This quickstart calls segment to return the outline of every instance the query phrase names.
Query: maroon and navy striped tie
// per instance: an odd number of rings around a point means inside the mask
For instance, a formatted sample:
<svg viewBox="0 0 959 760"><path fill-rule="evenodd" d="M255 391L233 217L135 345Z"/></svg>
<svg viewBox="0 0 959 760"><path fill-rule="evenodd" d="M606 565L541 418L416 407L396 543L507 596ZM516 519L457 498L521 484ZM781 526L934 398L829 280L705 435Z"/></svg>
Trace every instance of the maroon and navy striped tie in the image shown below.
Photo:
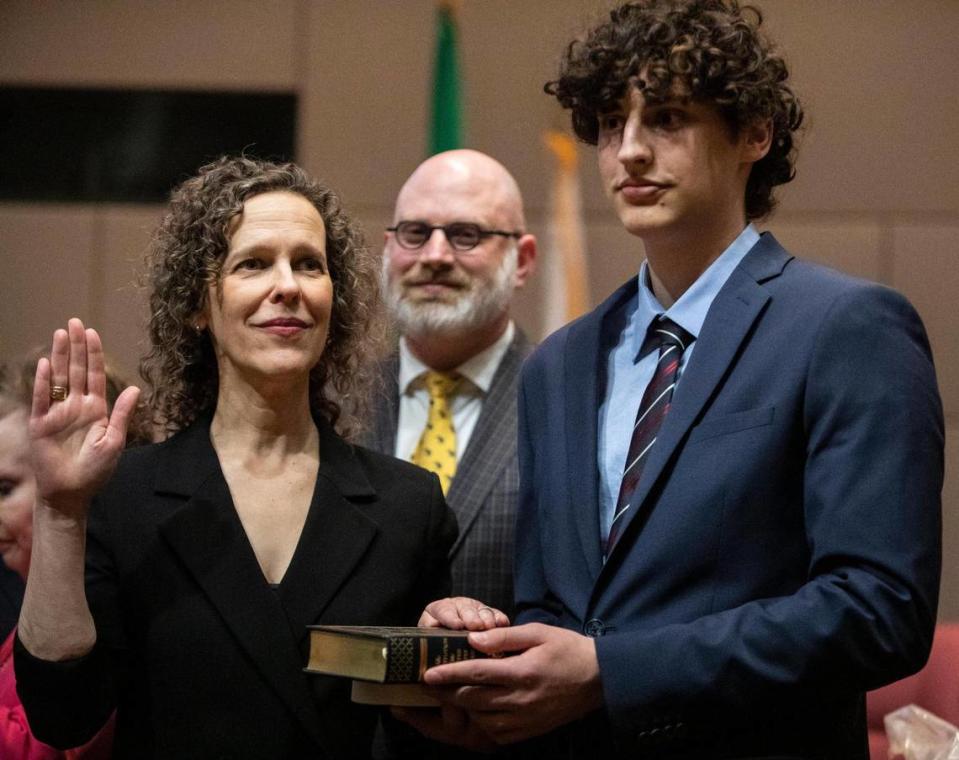
<svg viewBox="0 0 959 760"><path fill-rule="evenodd" d="M634 426L616 507L609 533L604 545L604 556L609 556L626 522L632 505L631 501L649 453L655 442L662 423L669 410L682 354L695 338L669 319L661 318L651 323L647 340L659 347L659 359L653 376L643 395Z"/></svg>

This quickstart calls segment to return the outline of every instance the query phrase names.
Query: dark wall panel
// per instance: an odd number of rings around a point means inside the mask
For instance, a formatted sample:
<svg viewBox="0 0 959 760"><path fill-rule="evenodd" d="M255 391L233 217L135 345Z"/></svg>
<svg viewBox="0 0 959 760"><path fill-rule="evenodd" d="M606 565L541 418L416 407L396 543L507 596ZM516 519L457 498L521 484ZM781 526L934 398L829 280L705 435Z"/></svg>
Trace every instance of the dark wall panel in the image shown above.
<svg viewBox="0 0 959 760"><path fill-rule="evenodd" d="M202 164L222 154L244 152L257 157L295 160L296 96L259 93L0 87L0 200L60 202L163 202L175 184L194 173Z"/></svg>

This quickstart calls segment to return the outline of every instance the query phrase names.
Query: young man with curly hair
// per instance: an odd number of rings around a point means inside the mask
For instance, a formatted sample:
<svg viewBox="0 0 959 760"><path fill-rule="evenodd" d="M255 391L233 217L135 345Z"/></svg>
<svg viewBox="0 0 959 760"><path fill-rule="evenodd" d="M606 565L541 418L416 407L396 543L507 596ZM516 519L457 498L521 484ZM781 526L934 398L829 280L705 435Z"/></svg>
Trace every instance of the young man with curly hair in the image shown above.
<svg viewBox="0 0 959 760"><path fill-rule="evenodd" d="M623 226L643 242L646 259L636 276L591 313L548 338L525 365L520 392L521 496L517 529L515 625L470 636L481 650L515 656L443 666L427 671L426 682L447 687L445 720L413 715L421 729L447 738L458 721L458 738L510 743L542 735L558 756L867 758L863 692L918 670L927 656L935 623L940 565L940 497L943 468L943 422L928 341L916 312L900 294L796 258L751 223L773 209L772 188L793 178L793 138L803 118L784 63L761 33L759 11L720 0L645 0L617 7L607 20L568 47L559 78L546 86L571 113L576 134L596 147L601 179ZM450 599L426 610L446 625L479 614Z"/></svg>

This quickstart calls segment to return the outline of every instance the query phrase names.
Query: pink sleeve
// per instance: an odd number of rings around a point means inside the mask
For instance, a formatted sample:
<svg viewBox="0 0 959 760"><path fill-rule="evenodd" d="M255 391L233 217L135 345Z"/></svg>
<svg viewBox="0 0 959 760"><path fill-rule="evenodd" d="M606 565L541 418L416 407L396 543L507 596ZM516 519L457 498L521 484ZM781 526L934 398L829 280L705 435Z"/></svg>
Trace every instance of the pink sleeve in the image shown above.
<svg viewBox="0 0 959 760"><path fill-rule="evenodd" d="M0 760L107 760L111 756L114 722L113 714L106 725L84 747L61 751L37 740L30 731L25 712L16 693L16 681L12 661L12 649L15 632L11 633L0 647Z"/></svg>
<svg viewBox="0 0 959 760"><path fill-rule="evenodd" d="M30 732L27 720L22 707L18 704L12 707L5 705L0 706L0 757L21 760L59 760L63 757L62 753L35 739Z"/></svg>

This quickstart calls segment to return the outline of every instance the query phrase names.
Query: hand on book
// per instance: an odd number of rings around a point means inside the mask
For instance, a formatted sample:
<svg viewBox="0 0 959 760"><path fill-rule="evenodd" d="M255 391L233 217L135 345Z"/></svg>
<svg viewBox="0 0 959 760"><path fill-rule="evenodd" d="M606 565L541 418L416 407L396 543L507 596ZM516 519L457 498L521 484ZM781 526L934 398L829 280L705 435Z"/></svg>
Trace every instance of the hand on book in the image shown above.
<svg viewBox="0 0 959 760"><path fill-rule="evenodd" d="M594 639L558 627L533 623L524 625L470 633L470 645L490 655L516 652L515 656L466 661L437 666L425 671L424 682L435 689L436 696L446 704L461 708L467 712L471 729L487 735L499 744L508 744L541 735L602 707L603 697Z"/></svg>
<svg viewBox="0 0 959 760"><path fill-rule="evenodd" d="M454 597L439 600L429 603L421 615L418 625L424 627L441 627L458 630L481 631L511 625L508 617L501 611L490 607L478 600L466 597Z"/></svg>

